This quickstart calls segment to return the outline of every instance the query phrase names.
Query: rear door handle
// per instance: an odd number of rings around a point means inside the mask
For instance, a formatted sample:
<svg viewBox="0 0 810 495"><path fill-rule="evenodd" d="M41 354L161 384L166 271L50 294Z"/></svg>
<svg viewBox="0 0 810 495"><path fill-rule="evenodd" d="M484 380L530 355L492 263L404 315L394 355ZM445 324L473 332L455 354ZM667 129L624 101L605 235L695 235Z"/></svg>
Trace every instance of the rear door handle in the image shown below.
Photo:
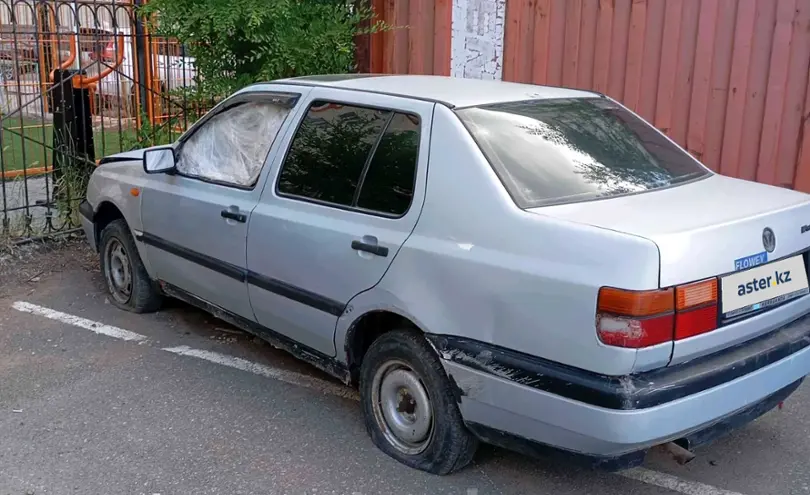
<svg viewBox="0 0 810 495"><path fill-rule="evenodd" d="M240 223L245 223L247 220L247 214L241 213L237 210L227 209L221 210L221 217L224 218L233 220Z"/></svg>
<svg viewBox="0 0 810 495"><path fill-rule="evenodd" d="M352 249L359 251L367 252L375 255L383 257L387 257L389 251L387 247L355 240L353 240L351 244Z"/></svg>

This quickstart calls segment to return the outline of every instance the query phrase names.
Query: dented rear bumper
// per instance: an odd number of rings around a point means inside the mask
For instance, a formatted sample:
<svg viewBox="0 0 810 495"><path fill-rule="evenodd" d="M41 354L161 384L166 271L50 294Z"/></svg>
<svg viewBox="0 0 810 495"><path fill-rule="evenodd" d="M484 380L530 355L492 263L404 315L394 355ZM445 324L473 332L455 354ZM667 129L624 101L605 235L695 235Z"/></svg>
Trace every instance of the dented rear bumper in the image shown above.
<svg viewBox="0 0 810 495"><path fill-rule="evenodd" d="M725 421L724 431L740 426L738 421L726 421L786 391L788 396L810 371L810 315L805 315L775 331L732 348L682 364L648 372L619 377L600 375L472 340L448 336L429 336L456 388L462 414L474 430L494 432L578 453L609 459L637 453L657 444L689 437ZM478 434L488 441L487 434Z"/></svg>

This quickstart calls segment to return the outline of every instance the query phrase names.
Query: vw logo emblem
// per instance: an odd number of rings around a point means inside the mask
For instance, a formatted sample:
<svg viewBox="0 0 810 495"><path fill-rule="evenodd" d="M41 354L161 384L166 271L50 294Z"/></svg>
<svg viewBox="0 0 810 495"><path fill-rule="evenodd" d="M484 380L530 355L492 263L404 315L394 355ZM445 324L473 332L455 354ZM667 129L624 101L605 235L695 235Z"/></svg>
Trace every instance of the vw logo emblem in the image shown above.
<svg viewBox="0 0 810 495"><path fill-rule="evenodd" d="M769 253L773 252L776 246L776 240L774 232L769 228L766 227L763 231L762 236L762 240L764 249Z"/></svg>

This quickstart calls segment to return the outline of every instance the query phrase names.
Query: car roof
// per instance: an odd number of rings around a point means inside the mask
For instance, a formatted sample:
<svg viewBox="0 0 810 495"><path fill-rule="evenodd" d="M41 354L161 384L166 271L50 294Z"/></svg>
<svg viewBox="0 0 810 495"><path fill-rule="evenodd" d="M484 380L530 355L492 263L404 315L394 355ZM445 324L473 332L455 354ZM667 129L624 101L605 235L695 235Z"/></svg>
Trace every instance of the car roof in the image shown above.
<svg viewBox="0 0 810 495"><path fill-rule="evenodd" d="M277 80L256 85L271 88L273 84L288 84L312 86L321 86L394 95L403 97L426 100L444 104L450 107L464 107L534 99L600 97L598 93L573 89L498 81L425 75L342 74L332 75L306 76Z"/></svg>

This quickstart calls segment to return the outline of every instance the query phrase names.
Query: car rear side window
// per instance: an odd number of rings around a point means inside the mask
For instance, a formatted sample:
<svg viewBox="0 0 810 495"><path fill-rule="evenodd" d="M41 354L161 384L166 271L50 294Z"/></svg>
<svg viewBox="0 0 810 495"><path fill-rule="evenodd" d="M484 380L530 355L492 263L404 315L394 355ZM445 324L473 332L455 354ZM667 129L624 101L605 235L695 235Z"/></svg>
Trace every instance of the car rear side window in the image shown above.
<svg viewBox="0 0 810 495"><path fill-rule="evenodd" d="M294 136L278 179L278 192L283 195L289 195L345 207L374 211L389 215L401 215L408 209L413 193L419 138L419 117L387 110L374 109L315 100Z"/></svg>
<svg viewBox="0 0 810 495"><path fill-rule="evenodd" d="M611 100L603 98L574 98L570 99L536 100L505 103L457 110L457 114L471 133L518 206L526 208L612 197L642 192L675 185L710 175L706 169L644 121Z"/></svg>
<svg viewBox="0 0 810 495"><path fill-rule="evenodd" d="M360 208L399 216L407 212L412 200L418 154L420 120L416 116L398 113L393 116L380 140L363 180L357 203Z"/></svg>

